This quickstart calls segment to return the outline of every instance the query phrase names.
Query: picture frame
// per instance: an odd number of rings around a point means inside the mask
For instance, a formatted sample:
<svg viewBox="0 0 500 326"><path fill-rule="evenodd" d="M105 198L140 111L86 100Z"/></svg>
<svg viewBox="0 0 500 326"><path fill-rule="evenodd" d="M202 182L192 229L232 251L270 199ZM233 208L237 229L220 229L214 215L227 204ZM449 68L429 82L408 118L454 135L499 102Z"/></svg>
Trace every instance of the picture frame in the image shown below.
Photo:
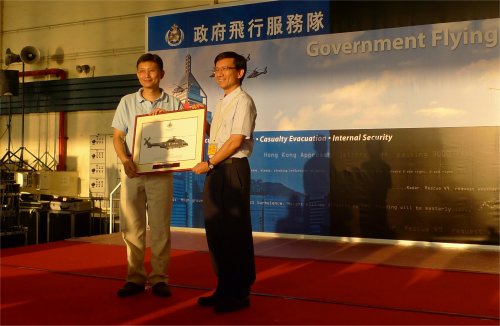
<svg viewBox="0 0 500 326"><path fill-rule="evenodd" d="M205 123L206 109L194 109L188 110L170 111L166 113L155 115L140 115L136 117L134 133L134 142L132 150L132 158L137 167L139 174L150 173L159 173L191 170L195 165L203 160L205 144Z"/></svg>

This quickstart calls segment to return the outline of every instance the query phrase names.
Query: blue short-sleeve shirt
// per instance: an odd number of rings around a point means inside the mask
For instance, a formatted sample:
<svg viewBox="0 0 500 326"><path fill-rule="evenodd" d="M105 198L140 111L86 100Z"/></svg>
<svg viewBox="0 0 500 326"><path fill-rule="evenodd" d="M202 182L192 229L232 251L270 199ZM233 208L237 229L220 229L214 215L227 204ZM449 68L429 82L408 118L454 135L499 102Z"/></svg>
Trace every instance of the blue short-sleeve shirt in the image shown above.
<svg viewBox="0 0 500 326"><path fill-rule="evenodd" d="M168 111L173 111L182 109L182 104L179 99L168 94L163 91L158 99L153 102L146 100L142 95L142 88L135 93L125 95L120 101L117 107L111 126L116 129L117 129L126 133L125 142L125 146L128 154L130 155L133 142L136 115L143 115L151 113L154 109L159 108Z"/></svg>

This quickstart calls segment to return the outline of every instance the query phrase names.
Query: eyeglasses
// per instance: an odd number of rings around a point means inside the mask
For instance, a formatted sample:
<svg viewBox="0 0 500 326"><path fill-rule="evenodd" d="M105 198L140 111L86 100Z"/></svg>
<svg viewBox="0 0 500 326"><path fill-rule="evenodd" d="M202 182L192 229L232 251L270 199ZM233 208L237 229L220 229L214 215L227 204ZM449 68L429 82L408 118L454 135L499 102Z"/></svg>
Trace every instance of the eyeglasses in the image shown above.
<svg viewBox="0 0 500 326"><path fill-rule="evenodd" d="M231 67L226 66L222 67L214 67L212 70L213 73L223 72L223 73L227 72L227 71L232 69L236 69L236 67Z"/></svg>

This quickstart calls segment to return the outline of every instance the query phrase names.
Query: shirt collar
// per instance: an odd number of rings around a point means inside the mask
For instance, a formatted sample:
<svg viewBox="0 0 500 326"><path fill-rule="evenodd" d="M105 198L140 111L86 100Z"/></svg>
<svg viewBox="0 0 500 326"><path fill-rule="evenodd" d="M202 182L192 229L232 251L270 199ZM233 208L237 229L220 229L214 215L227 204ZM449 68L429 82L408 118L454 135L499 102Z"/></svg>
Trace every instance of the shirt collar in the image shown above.
<svg viewBox="0 0 500 326"><path fill-rule="evenodd" d="M161 88L161 92L162 92L160 96L155 102L162 101L169 102L169 97L167 93L162 89ZM137 102L142 103L146 101L148 101L142 96L142 92L143 88L140 88L136 93L136 98Z"/></svg>
<svg viewBox="0 0 500 326"><path fill-rule="evenodd" d="M226 95L222 98L222 102L223 100L224 102L232 100L235 97L240 93L242 92L241 86L239 86L230 93Z"/></svg>

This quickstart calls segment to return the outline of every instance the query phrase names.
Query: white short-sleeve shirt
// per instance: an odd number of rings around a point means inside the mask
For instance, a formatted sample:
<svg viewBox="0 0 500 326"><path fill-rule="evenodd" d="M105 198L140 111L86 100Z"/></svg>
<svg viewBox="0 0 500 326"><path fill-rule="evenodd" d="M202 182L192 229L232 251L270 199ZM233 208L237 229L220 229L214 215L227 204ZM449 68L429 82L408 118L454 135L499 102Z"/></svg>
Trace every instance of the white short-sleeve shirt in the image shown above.
<svg viewBox="0 0 500 326"><path fill-rule="evenodd" d="M240 148L231 156L236 158L249 157L252 153L254 141L253 136L257 114L256 108L253 99L244 91L239 87L218 101L214 115L214 117L210 132L210 143L217 143L217 150L227 141L232 134L237 134L244 135L245 138Z"/></svg>

